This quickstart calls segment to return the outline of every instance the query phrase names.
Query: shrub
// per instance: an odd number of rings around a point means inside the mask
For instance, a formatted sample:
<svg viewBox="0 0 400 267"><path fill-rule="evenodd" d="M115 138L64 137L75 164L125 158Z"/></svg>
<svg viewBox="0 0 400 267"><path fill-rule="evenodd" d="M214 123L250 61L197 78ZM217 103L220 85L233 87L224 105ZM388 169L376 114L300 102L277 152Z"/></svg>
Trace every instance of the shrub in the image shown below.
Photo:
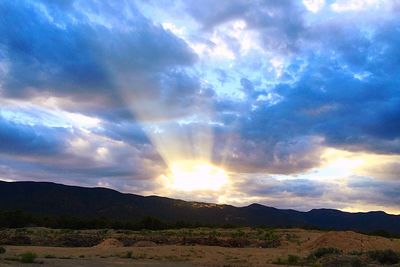
<svg viewBox="0 0 400 267"><path fill-rule="evenodd" d="M348 267L365 267L367 266L366 262L363 262L363 259L358 257L343 255L334 255L329 257L325 257L319 262L320 266L329 267L345 266Z"/></svg>
<svg viewBox="0 0 400 267"><path fill-rule="evenodd" d="M300 257L296 255L288 255L286 259L279 258L275 261L272 263L279 265L298 265L300 262Z"/></svg>
<svg viewBox="0 0 400 267"><path fill-rule="evenodd" d="M0 247L0 254L4 254L6 251L7 250L3 247Z"/></svg>
<svg viewBox="0 0 400 267"><path fill-rule="evenodd" d="M245 232L240 229L239 229L235 232L234 232L231 234L232 238L240 238L245 236Z"/></svg>
<svg viewBox="0 0 400 267"><path fill-rule="evenodd" d="M335 254L341 254L341 251L335 248L330 247L328 248L320 248L312 252L309 258L313 258L313 257L318 259L326 255Z"/></svg>
<svg viewBox="0 0 400 267"><path fill-rule="evenodd" d="M267 230L269 231L265 231L260 237L260 241L259 246L261 247L268 248L272 248L280 246L281 242L280 236L276 234L273 230Z"/></svg>
<svg viewBox="0 0 400 267"><path fill-rule="evenodd" d="M359 256L363 255L363 252L361 251L354 250L350 252L347 254L354 256Z"/></svg>
<svg viewBox="0 0 400 267"><path fill-rule="evenodd" d="M400 256L394 251L390 249L386 249L388 250L380 250L370 251L368 252L368 256L373 260L378 262L381 264L396 264L400 262Z"/></svg>
<svg viewBox="0 0 400 267"><path fill-rule="evenodd" d="M289 264L293 264L291 265L296 264L298 263L300 258L298 256L294 255L288 255L287 262Z"/></svg>
<svg viewBox="0 0 400 267"><path fill-rule="evenodd" d="M279 240L279 236L273 231L266 231L262 237L262 239L266 241L270 241Z"/></svg>
<svg viewBox="0 0 400 267"><path fill-rule="evenodd" d="M133 252L131 251L127 251L123 256L122 254L122 258L133 258Z"/></svg>
<svg viewBox="0 0 400 267"><path fill-rule="evenodd" d="M351 259L350 263L351 267L362 267L367 266L361 261L362 260L358 258L354 258L352 259Z"/></svg>
<svg viewBox="0 0 400 267"><path fill-rule="evenodd" d="M274 261L271 263L279 265L284 264L284 260L281 258L279 257Z"/></svg>
<svg viewBox="0 0 400 267"><path fill-rule="evenodd" d="M20 262L25 263L34 263L36 258L37 258L37 255L34 253L30 252L26 252L26 253L21 254L19 260Z"/></svg>

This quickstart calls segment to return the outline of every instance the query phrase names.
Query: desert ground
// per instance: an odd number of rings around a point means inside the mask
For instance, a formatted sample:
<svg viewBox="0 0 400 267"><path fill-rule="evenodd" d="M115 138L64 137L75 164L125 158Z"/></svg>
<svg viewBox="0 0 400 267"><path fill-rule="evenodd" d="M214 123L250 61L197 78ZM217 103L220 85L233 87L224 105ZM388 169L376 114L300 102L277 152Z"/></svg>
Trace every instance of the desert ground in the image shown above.
<svg viewBox="0 0 400 267"><path fill-rule="evenodd" d="M155 231L95 230L58 230L42 228L24 228L20 229L6 229L0 230L0 244L6 251L0 255L0 266L80 266L84 267L99 266L160 266L170 267L203 266L207 267L280 266L382 266L379 258L372 256L374 251L388 251L400 254L400 239L393 239L375 236L370 236L352 232L336 232L295 229L278 229L256 228L215 229L205 228ZM394 255L383 255L383 259ZM393 266L400 266L392 261Z"/></svg>

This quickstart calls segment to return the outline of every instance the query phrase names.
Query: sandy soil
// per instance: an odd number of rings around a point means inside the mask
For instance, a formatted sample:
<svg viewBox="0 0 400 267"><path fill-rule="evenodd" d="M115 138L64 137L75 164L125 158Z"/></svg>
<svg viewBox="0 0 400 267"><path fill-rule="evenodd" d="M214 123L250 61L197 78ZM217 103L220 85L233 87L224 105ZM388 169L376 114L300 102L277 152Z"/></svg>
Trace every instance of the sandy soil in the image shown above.
<svg viewBox="0 0 400 267"><path fill-rule="evenodd" d="M369 236L349 231L343 231L339 232L331 231L333 232L322 233L318 238L307 243L304 248L312 250L324 247L334 247L339 249L345 252L358 251L365 252L365 251L385 249L391 249L396 251L400 251L400 239L391 239L375 236Z"/></svg>
<svg viewBox="0 0 400 267"><path fill-rule="evenodd" d="M280 266L272 264L279 258L284 259L291 255L295 255L301 258L305 258L313 251L319 248L325 248L332 247L340 249L344 253L350 253L355 251L364 252L371 250L391 249L400 252L400 239L391 239L380 237L368 236L352 232L329 232L295 229L276 230L275 234L279 235L282 241L279 246L273 248L247 247L242 248L200 245L162 244L157 244L151 241L141 241L130 246L125 246L118 240L118 236L109 237L92 247L59 247L37 246L3 246L7 249L5 254L0 255L0 267L11 266L80 266L84 267L107 266L150 266L179 267L194 266L217 267L238 267L251 266L255 267L268 266ZM23 264L15 261L20 255L27 252L31 252L38 255L37 261L44 264ZM243 229L244 237L250 235L250 230Z"/></svg>
<svg viewBox="0 0 400 267"><path fill-rule="evenodd" d="M4 263L0 262L0 267L38 267L42 266L51 267L104 267L130 266L139 267L188 267L193 265L189 263L171 263L165 262L143 261L134 261L126 259L90 259L92 260L74 259L67 260L59 259L47 259L41 264L28 264L13 262L6 262Z"/></svg>
<svg viewBox="0 0 400 267"><path fill-rule="evenodd" d="M121 247L99 248L94 247L90 248L66 248L44 247L22 246L6 246L7 253L2 258L10 258L15 257L27 251L35 253L39 256L38 261L43 261L45 266L167 266L210 266L214 267L223 266L276 266L271 263L279 256L284 256L289 252L285 249L239 248L228 248L209 246L185 246L165 245L154 247ZM20 266L21 263L2 260L8 263L0 266ZM132 258L127 259L123 258L132 251ZM23 266L29 266L24 263Z"/></svg>

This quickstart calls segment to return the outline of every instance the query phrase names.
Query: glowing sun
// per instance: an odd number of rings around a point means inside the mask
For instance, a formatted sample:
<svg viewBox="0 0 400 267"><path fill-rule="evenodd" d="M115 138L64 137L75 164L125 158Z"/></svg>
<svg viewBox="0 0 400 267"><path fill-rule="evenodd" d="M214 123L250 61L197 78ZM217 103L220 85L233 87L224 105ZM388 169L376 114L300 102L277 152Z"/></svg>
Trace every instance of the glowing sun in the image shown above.
<svg viewBox="0 0 400 267"><path fill-rule="evenodd" d="M184 161L178 161L171 164L170 168L170 173L166 176L164 176L168 187L175 190L189 191L204 190L218 190L228 183L228 177L225 171L221 168L205 162L193 161L186 160Z"/></svg>

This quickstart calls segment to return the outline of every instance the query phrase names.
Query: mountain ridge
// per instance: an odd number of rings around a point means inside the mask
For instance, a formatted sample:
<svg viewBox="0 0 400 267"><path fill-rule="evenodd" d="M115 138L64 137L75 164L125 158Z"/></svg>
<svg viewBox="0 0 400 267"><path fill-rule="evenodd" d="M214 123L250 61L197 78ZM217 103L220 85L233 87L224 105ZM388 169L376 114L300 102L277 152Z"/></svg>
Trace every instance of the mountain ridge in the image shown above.
<svg viewBox="0 0 400 267"><path fill-rule="evenodd" d="M167 222L186 221L193 223L216 224L220 225L227 224L246 226L292 227L315 227L323 229L342 230L350 230L368 232L382 230L395 234L400 234L400 215L388 214L383 211L357 212L353 213L332 209L313 209L307 212L290 209L280 209L256 203L241 207L223 204L189 201L158 196L144 196L128 193L123 193L113 189L101 187L85 187L66 185L50 182L21 181L15 182L8 182L0 181L0 211L12 211L19 210L34 214L50 216L59 216L66 215L84 218L93 218L104 217L123 220L137 220L149 215Z"/></svg>

